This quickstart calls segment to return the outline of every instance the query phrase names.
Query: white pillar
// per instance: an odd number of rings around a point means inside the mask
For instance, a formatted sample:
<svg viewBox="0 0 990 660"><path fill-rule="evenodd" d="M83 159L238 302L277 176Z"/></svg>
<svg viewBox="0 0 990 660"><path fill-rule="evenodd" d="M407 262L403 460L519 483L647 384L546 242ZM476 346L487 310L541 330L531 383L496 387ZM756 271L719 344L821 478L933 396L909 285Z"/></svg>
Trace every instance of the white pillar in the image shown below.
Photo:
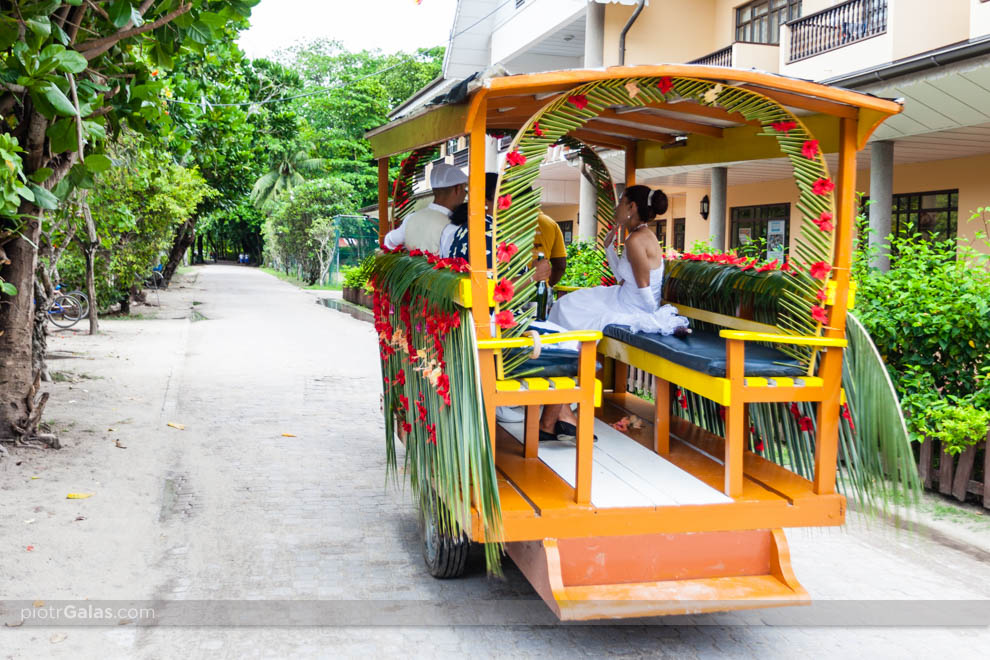
<svg viewBox="0 0 990 660"><path fill-rule="evenodd" d="M726 249L727 185L727 167L713 167L711 171L710 209L708 222L710 223L709 241L713 248L720 250Z"/></svg>
<svg viewBox="0 0 990 660"><path fill-rule="evenodd" d="M893 141L880 141L871 143L870 200L869 211L870 245L878 250L870 265L882 271L888 271L890 265L888 236L891 232L893 175L894 163L893 159L894 145Z"/></svg>
<svg viewBox="0 0 990 660"><path fill-rule="evenodd" d="M605 5L598 2L588 2L586 12L586 18L584 52L584 68L603 67ZM584 176L580 176L580 191L577 236L582 240L595 240L597 232L597 192L594 185Z"/></svg>

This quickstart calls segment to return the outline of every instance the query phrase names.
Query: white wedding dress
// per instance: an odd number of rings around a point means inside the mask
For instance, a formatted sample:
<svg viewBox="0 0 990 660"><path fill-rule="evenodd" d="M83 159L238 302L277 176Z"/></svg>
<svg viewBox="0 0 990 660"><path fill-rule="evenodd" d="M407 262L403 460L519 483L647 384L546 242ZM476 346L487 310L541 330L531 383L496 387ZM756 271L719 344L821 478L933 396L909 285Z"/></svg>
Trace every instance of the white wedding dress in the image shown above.
<svg viewBox="0 0 990 660"><path fill-rule="evenodd" d="M579 290L561 297L553 306L548 316L548 320L570 330L589 329L602 331L606 326L614 324L630 326L631 331L670 335L679 327L689 327L688 319L677 314L677 309L672 305L657 306L661 298L663 264L650 272L650 288L653 294L653 309L646 309L644 301L639 293L631 265L625 255L619 258L612 245L606 251L612 272L622 284L615 286L602 286Z"/></svg>

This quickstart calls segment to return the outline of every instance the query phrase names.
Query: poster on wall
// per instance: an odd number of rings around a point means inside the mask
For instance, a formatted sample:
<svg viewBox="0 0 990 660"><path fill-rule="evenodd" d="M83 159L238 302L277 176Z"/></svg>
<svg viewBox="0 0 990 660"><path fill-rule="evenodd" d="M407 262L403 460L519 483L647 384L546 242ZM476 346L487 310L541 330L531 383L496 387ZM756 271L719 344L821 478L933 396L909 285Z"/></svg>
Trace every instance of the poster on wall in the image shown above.
<svg viewBox="0 0 990 660"><path fill-rule="evenodd" d="M738 241L739 245L748 245L752 240L752 229L748 227L744 228L738 228Z"/></svg>
<svg viewBox="0 0 990 660"><path fill-rule="evenodd" d="M767 261L776 259L783 262L785 255L785 220L770 220L767 224Z"/></svg>

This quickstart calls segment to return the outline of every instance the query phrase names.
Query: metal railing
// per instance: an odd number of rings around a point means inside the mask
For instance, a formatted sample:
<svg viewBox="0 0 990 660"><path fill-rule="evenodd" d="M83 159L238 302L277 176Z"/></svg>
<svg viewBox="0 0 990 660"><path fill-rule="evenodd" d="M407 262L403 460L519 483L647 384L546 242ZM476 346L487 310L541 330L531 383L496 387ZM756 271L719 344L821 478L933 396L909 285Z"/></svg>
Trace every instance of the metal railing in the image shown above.
<svg viewBox="0 0 990 660"><path fill-rule="evenodd" d="M717 66L732 67L732 52L733 48L731 44L729 46L697 59L690 61L689 64L694 64L710 66Z"/></svg>
<svg viewBox="0 0 990 660"><path fill-rule="evenodd" d="M787 23L790 29L790 42L789 63L815 56L860 41L886 33L888 18L888 0L850 0L843 3Z"/></svg>

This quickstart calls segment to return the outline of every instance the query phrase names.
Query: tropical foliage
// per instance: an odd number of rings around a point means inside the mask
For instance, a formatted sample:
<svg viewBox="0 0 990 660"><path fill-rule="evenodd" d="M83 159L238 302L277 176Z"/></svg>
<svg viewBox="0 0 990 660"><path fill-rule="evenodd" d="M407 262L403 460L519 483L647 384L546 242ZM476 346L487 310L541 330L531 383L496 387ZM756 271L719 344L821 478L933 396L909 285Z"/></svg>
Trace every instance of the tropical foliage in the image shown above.
<svg viewBox="0 0 990 660"><path fill-rule="evenodd" d="M914 234L890 238L892 257L889 271L885 272L868 267L874 253L868 246L857 254L854 271L859 287L858 315L878 346L900 395L915 440L936 439L951 453L957 453L985 438L990 419L990 316L990 257L957 240L931 241Z"/></svg>
<svg viewBox="0 0 990 660"><path fill-rule="evenodd" d="M382 364L387 456L390 473L396 475L396 433L405 439L405 472L424 512L437 507L442 532L455 537L470 529L472 505L479 511L485 538L492 542L484 544L489 571L500 573L501 514L494 463L480 385L474 329L469 310L456 306L453 299L467 265L463 260L443 260L414 251L387 254L377 257L373 270L375 328L378 333Z"/></svg>

